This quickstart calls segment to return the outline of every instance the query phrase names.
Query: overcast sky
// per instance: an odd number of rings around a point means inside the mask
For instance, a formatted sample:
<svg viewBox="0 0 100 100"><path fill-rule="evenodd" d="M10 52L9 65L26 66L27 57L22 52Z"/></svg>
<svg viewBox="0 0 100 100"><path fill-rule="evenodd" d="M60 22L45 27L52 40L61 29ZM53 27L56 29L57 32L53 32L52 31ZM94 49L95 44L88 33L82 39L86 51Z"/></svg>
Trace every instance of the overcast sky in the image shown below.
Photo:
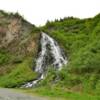
<svg viewBox="0 0 100 100"><path fill-rule="evenodd" d="M18 12L22 15L23 15L25 19L26 19L30 22L38 26L40 25L44 25L45 24L47 20L54 20L56 18L61 18L69 16L72 16L81 18L85 18L92 17L99 13L100 13L100 0L0 0L0 10L4 10L12 12Z"/></svg>

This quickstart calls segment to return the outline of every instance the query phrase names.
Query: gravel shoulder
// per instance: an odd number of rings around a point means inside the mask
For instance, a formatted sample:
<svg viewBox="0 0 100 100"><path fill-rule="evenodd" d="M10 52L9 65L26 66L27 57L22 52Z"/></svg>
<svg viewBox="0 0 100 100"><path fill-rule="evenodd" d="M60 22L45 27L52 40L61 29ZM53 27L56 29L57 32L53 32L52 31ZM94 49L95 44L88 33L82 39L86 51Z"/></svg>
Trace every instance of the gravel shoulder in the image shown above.
<svg viewBox="0 0 100 100"><path fill-rule="evenodd" d="M25 93L23 93L9 89L4 88L0 88L0 100L49 100L47 98L34 96L29 95Z"/></svg>

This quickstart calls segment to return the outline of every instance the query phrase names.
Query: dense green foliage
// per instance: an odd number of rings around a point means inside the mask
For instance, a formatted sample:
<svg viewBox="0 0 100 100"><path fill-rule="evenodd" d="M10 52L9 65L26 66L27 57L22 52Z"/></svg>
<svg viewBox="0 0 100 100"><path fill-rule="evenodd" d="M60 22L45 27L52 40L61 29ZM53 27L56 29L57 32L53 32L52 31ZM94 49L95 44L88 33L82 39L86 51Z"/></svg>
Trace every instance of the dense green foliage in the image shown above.
<svg viewBox="0 0 100 100"><path fill-rule="evenodd" d="M20 84L25 84L27 81L32 80L37 77L37 74L36 73L32 71L31 65L32 61L31 63L32 58L27 58L29 59L26 59L22 62L21 63L12 65L12 69L13 68L11 72L9 73L4 74L6 75L0 76L0 86L5 87L14 87L22 85Z"/></svg>
<svg viewBox="0 0 100 100"><path fill-rule="evenodd" d="M65 66L64 70L60 71L62 72L56 73L51 71L51 74L47 76L47 78L42 82L43 86L45 83L47 86L51 86L52 83L53 85L54 83L55 87L67 88L70 90L83 92L91 94L100 95L100 14L99 14L93 18L85 19L79 20L81 19L70 17L58 20L53 21L55 22L50 22L48 21L46 25L40 29L46 32L55 39L57 40L60 45L64 50L66 55L68 58L68 62L67 66ZM51 82L56 78L54 77L59 77L60 81L59 79L56 83ZM73 90L74 89L75 87L75 90Z"/></svg>

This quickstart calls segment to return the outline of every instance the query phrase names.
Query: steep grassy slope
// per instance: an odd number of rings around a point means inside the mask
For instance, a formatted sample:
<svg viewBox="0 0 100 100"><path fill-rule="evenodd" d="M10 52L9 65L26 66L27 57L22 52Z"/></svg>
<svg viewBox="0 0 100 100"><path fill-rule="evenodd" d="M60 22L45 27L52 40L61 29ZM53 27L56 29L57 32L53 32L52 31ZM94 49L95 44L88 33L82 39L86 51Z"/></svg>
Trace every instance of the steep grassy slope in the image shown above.
<svg viewBox="0 0 100 100"><path fill-rule="evenodd" d="M51 36L56 39L59 43L64 49L68 58L68 64L62 71L58 73L54 72L51 71L52 74L48 75L47 78L42 84L46 83L48 87L49 86L53 83L52 81L55 77L59 75L60 81L59 81L56 83L54 83L54 88L55 86L59 87L58 86L66 88L70 88L69 89L74 91L83 92L83 91L92 94L100 94L100 14L99 14L93 18L85 19L79 20L81 19L71 17L62 19L60 21L56 20L53 22L47 22L47 24L43 27L41 27L42 30L46 32Z"/></svg>
<svg viewBox="0 0 100 100"><path fill-rule="evenodd" d="M17 14L10 13L6 13L2 11L0 11L0 86L13 87L20 84L24 83L24 82L32 80L35 76L34 77L35 73L33 71L33 67L35 64L35 59L37 55L38 47L39 34L39 30L33 25L24 20L21 16L16 13Z"/></svg>

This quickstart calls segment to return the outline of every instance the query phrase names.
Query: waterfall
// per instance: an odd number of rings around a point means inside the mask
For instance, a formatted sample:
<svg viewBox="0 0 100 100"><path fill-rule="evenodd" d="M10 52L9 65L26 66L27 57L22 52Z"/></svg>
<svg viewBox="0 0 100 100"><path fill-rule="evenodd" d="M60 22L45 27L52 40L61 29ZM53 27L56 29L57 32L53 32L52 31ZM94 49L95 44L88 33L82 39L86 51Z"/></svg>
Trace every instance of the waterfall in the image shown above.
<svg viewBox="0 0 100 100"><path fill-rule="evenodd" d="M48 66L52 66L57 70L61 70L63 65L67 64L67 60L62 50L59 46L57 42L52 38L45 33L43 31L41 34L41 38L40 42L41 46L41 50L38 57L36 62L36 66L35 71L39 73L40 77L35 80L31 82L26 83L28 84L23 85L23 87L31 87L35 85L36 83L37 85L37 82L43 79L44 79L46 70L47 70Z"/></svg>

